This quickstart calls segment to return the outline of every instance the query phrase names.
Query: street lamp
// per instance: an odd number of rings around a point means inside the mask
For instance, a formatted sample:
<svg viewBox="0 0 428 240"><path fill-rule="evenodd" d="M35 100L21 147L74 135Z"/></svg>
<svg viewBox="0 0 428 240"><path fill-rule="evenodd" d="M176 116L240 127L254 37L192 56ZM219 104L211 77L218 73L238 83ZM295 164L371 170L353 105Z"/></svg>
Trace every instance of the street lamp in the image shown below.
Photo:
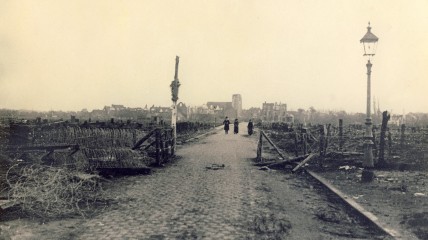
<svg viewBox="0 0 428 240"><path fill-rule="evenodd" d="M171 87L172 100L173 104L172 107L171 126L173 130L172 131L172 135L173 140L172 147L172 155L176 154L175 153L176 147L176 132L177 112L177 104L179 88L181 84L180 83L178 77L178 72L179 58L180 57L176 56L175 70L175 74L174 79L171 83L170 87Z"/></svg>
<svg viewBox="0 0 428 240"><path fill-rule="evenodd" d="M372 181L374 177L374 173L370 169L374 167L373 155L372 150L373 141L372 143L372 133L371 110L370 106L371 102L371 72L372 64L370 61L375 55L378 38L371 31L370 21L367 28L367 32L364 36L360 41L360 43L363 43L364 51L364 56L368 58L368 61L366 65L367 69L367 98L366 121L365 123L366 127L365 131L364 152L364 159L363 164L364 170L362 176L362 181Z"/></svg>

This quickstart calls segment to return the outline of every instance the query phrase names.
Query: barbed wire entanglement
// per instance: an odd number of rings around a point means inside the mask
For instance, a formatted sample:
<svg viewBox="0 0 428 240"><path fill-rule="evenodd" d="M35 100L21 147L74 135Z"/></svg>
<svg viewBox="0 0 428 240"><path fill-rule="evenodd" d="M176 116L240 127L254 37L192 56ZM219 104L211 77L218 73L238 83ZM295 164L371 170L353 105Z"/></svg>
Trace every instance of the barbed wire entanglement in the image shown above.
<svg viewBox="0 0 428 240"><path fill-rule="evenodd" d="M9 193L9 198L14 204L19 205L23 211L32 214L42 217L54 217L79 214L85 217L85 211L93 204L102 199L103 192L101 185L101 178L97 175L87 174L77 171L64 168L39 165L34 165L20 166L18 164L11 167L7 174L7 182L10 188Z"/></svg>

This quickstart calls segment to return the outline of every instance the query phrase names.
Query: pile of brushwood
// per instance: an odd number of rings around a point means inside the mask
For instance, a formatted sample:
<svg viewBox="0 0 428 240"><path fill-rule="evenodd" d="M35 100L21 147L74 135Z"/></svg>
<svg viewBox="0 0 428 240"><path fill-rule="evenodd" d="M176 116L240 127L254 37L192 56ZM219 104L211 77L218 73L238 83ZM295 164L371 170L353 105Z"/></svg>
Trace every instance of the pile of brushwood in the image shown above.
<svg viewBox="0 0 428 240"><path fill-rule="evenodd" d="M7 182L9 186L9 200L20 207L25 213L35 216L47 218L77 215L85 216L90 211L92 206L103 202L102 180L98 175L92 174L87 174L77 170L72 170L65 168L42 165L29 165L21 166L18 164L11 167L7 174Z"/></svg>

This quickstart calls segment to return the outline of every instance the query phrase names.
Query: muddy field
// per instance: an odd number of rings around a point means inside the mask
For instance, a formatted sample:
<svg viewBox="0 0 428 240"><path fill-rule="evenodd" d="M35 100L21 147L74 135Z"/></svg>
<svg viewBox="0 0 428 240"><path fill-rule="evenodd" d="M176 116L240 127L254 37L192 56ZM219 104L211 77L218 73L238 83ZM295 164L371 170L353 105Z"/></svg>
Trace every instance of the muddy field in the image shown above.
<svg viewBox="0 0 428 240"><path fill-rule="evenodd" d="M373 182L367 183L361 183L363 155L357 153L362 152L363 129L349 129L344 135L343 151L353 153L349 155L340 155L337 132L333 131L330 137L323 139L329 143L323 157L316 157L307 164L306 168L318 173L344 193L351 197L366 209L374 214L383 222L392 228L397 230L405 235L410 232L409 236L414 235L421 239L428 239L428 138L426 129L410 130L404 134L404 139L399 129L392 130L390 146L387 146L385 159L387 164L374 170L375 178ZM294 156L296 147L299 155L303 154L302 141L296 141L292 133L271 128L264 131L270 136L275 143L290 156ZM308 153L320 153L319 140L320 135L315 130L307 144ZM264 150L271 153L266 157L275 158L279 161L272 148ZM374 152L375 158L378 153Z"/></svg>

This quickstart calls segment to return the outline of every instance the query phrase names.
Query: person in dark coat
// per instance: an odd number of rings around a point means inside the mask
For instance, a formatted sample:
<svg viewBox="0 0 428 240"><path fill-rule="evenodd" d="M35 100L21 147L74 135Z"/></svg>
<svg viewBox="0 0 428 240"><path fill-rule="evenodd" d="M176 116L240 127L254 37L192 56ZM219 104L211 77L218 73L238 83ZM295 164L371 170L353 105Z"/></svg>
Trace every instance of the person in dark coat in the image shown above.
<svg viewBox="0 0 428 240"><path fill-rule="evenodd" d="M251 119L250 119L247 127L248 129L248 135L252 135L253 133L253 123Z"/></svg>
<svg viewBox="0 0 428 240"><path fill-rule="evenodd" d="M239 124L238 119L235 119L234 124L234 134L238 134L239 130Z"/></svg>
<svg viewBox="0 0 428 240"><path fill-rule="evenodd" d="M228 134L230 121L229 120L227 116L226 116L224 121L223 122L225 133L226 134Z"/></svg>

